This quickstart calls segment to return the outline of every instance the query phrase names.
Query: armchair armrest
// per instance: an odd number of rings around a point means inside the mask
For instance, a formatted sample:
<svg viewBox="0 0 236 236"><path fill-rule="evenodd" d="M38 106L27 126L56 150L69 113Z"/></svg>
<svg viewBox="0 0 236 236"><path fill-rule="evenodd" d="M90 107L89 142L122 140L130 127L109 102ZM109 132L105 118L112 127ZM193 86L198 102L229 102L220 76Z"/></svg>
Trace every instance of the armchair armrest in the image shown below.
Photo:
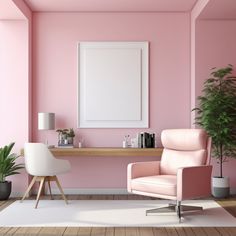
<svg viewBox="0 0 236 236"><path fill-rule="evenodd" d="M187 199L209 196L211 195L211 180L212 166L208 165L210 166L201 166L189 167L179 168L177 172L177 200L180 201Z"/></svg>
<svg viewBox="0 0 236 236"><path fill-rule="evenodd" d="M160 174L160 161L152 161L150 162L142 162L132 163L128 164L127 171L127 185L128 191L131 191L130 182L131 180L135 178L147 176L158 175Z"/></svg>

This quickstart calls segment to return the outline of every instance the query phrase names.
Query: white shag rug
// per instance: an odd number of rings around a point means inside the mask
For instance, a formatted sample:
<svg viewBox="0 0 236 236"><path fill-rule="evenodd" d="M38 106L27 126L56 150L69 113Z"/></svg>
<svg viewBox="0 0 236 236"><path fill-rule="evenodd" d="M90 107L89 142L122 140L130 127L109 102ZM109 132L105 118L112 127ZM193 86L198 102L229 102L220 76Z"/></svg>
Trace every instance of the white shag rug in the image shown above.
<svg viewBox="0 0 236 236"><path fill-rule="evenodd" d="M18 200L0 212L0 227L26 227L59 226L63 227L67 226L88 227L129 227L133 226L138 227L172 227L170 226L179 227L186 226L193 227L236 226L236 219L213 200L193 200L183 202L187 205L202 206L204 211L190 212L184 214L181 223L179 223L178 218L175 212L169 213L154 214L146 216L145 210L164 206L169 202L164 200L71 200L67 206L63 200L40 200L37 210L34 208L35 204L35 200L26 200L21 204Z"/></svg>

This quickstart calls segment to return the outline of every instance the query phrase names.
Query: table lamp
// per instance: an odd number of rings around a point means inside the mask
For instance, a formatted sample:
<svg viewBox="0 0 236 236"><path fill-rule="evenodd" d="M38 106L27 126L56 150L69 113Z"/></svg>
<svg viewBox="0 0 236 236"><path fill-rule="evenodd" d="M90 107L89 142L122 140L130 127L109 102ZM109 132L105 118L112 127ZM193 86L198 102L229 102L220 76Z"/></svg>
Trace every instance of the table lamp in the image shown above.
<svg viewBox="0 0 236 236"><path fill-rule="evenodd" d="M38 130L54 130L55 128L55 113L51 113L41 112L39 113L38 114ZM46 145L49 147L55 147L52 145L48 145L48 141L46 138Z"/></svg>

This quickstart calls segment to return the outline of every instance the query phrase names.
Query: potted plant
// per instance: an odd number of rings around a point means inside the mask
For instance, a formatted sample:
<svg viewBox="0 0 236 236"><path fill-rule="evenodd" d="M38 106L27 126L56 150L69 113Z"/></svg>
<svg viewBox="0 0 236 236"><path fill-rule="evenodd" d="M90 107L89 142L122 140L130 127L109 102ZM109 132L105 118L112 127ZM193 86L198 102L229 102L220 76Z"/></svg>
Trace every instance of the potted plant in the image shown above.
<svg viewBox="0 0 236 236"><path fill-rule="evenodd" d="M59 129L55 131L58 132L59 136L59 138L58 145L61 146L66 145L70 144L68 145L73 145L73 138L75 137L75 133L73 129L74 128L71 128L67 129Z"/></svg>
<svg viewBox="0 0 236 236"><path fill-rule="evenodd" d="M73 144L73 139L75 136L75 134L73 128L69 128L69 130L67 132L67 136L68 144Z"/></svg>
<svg viewBox="0 0 236 236"><path fill-rule="evenodd" d="M64 145L65 144L65 140L67 140L67 135L68 129L57 129L56 132L58 132L58 145L61 146L59 145Z"/></svg>
<svg viewBox="0 0 236 236"><path fill-rule="evenodd" d="M11 153L13 147L15 143L11 143L1 148L0 149L0 200L7 200L9 197L11 193L12 183L11 181L7 181L6 178L8 176L19 174L18 170L22 168L23 168L23 164L16 164L16 160L19 156L14 153Z"/></svg>
<svg viewBox="0 0 236 236"><path fill-rule="evenodd" d="M212 137L212 156L218 159L219 167L219 176L214 176L212 179L212 195L219 198L227 197L229 194L229 178L223 176L223 163L229 158L236 158L236 82L236 77L232 75L232 65L228 65L227 67L218 69L213 67L210 78L205 81L203 91L202 89L203 95L198 97L199 107L194 109L196 113L195 123L206 130L208 134Z"/></svg>

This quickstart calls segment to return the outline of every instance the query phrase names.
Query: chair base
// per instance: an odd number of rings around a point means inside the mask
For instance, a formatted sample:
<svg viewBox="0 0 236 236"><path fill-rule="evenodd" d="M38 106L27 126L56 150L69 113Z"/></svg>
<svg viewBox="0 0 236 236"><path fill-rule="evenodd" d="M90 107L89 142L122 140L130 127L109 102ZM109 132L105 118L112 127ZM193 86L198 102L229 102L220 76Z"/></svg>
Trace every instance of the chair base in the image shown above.
<svg viewBox="0 0 236 236"><path fill-rule="evenodd" d="M203 208L202 207L194 206L185 205L181 205L181 202L177 202L176 204L168 204L168 206L156 208L154 209L146 210L146 217L148 214L157 213L163 213L176 212L179 218L179 222L181 222L182 212L195 211L203 210Z"/></svg>
<svg viewBox="0 0 236 236"><path fill-rule="evenodd" d="M52 201L53 199L51 191L50 181L55 181L62 195L62 197L65 201L67 205L68 203L68 202L65 196L61 186L58 180L57 176L34 176L28 188L25 193L20 202L22 202L29 193L35 182L38 181L40 182L40 184L36 200L36 203L35 208L37 208L39 202L40 196L43 190L46 181L47 183L48 181L49 190Z"/></svg>

